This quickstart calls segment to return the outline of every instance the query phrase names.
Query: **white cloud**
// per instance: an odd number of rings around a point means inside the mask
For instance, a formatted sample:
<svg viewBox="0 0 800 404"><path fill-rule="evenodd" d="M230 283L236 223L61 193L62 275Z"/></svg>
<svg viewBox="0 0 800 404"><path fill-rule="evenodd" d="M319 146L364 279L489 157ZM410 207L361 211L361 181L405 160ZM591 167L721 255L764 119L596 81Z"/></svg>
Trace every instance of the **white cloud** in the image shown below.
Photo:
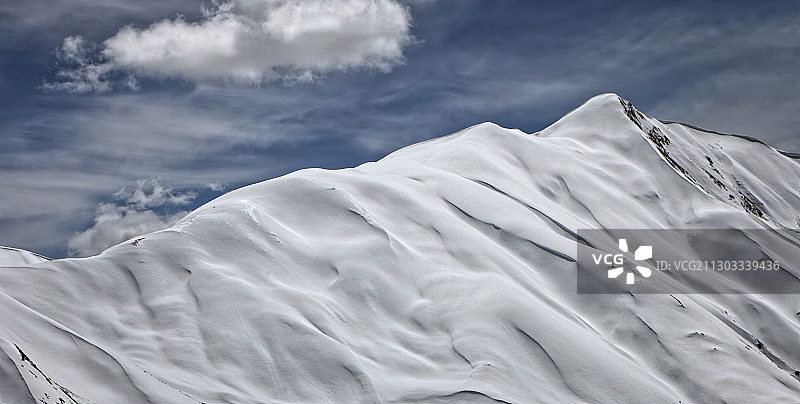
<svg viewBox="0 0 800 404"><path fill-rule="evenodd" d="M125 186L113 195L117 199L122 201L127 205L140 209L160 207L166 205L174 205L178 206L187 205L195 199L197 194L189 191L181 193L173 191L171 187L162 185L157 178L147 178L143 179L138 179L134 186Z"/></svg>
<svg viewBox="0 0 800 404"><path fill-rule="evenodd" d="M134 90L138 89L138 83L133 74L116 69L113 63L109 63L106 57L100 52L101 48L94 44L87 43L82 36L77 35L64 38L62 46L56 50L57 65L58 69L55 74L56 81L42 83L41 88L46 91L64 91L74 93L103 93L111 91L113 86L117 86Z"/></svg>
<svg viewBox="0 0 800 404"><path fill-rule="evenodd" d="M94 53L81 36L69 36L63 40L62 47L56 51L56 55L59 69L56 73L56 81L43 83L42 88L48 91L65 91L75 93L101 93L108 92L111 88L107 78L112 65L91 60Z"/></svg>
<svg viewBox="0 0 800 404"><path fill-rule="evenodd" d="M212 191L219 192L223 191L227 189L227 185L224 184L218 181L217 181L206 184L206 188L207 188Z"/></svg>
<svg viewBox="0 0 800 404"><path fill-rule="evenodd" d="M166 208L189 205L198 195L192 191L182 192L175 192L171 187L162 185L158 179L154 178L138 179L133 186L127 186L114 193L115 203L101 203L96 206L94 222L91 227L83 231L75 233L68 242L69 254L73 256L86 256L96 254L109 247L139 235L160 230L170 226L186 215L188 211L173 212L166 214L162 214L150 209L157 208Z"/></svg>
<svg viewBox="0 0 800 404"><path fill-rule="evenodd" d="M75 234L68 242L69 254L73 256L87 256L97 254L107 248L136 236L160 230L170 226L175 223L189 212L183 211L167 216L163 216L149 210L139 211L132 207L115 205L106 203L98 205L96 209L96 215L93 226L86 230Z"/></svg>
<svg viewBox="0 0 800 404"><path fill-rule="evenodd" d="M410 42L410 16L407 8L394 0L233 0L204 11L204 17L198 22L188 22L180 18L157 22L142 30L128 26L103 42L92 61L90 49L79 36L67 37L59 53L59 59L63 62L54 82L44 84L43 89L75 92L105 92L111 89L110 81L126 78L128 88L137 86L131 75L178 78L196 81L228 81L258 84L267 80L307 81L328 71L364 68L388 71L402 60L404 46Z"/></svg>

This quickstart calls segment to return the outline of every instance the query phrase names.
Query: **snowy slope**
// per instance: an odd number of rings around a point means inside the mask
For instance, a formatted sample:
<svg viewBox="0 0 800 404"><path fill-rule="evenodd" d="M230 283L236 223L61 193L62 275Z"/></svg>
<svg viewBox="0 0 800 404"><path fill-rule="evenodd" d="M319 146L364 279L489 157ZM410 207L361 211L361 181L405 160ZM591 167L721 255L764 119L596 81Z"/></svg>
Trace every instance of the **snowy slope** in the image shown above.
<svg viewBox="0 0 800 404"><path fill-rule="evenodd" d="M38 254L29 251L13 248L0 246L0 267L5 266L22 266L41 263L49 261L49 259Z"/></svg>
<svg viewBox="0 0 800 404"><path fill-rule="evenodd" d="M0 268L0 402L204 402L667 402L788 402L800 400L800 321L797 295L577 295L575 287L576 230L582 228L775 228L785 232L789 248L773 249L783 262L800 262L798 223L800 216L800 164L766 145L647 118L613 93L594 98L540 133L529 134L484 123L445 137L406 147L379 161L344 170L308 169L233 191L196 210L174 226L113 247L98 256Z"/></svg>

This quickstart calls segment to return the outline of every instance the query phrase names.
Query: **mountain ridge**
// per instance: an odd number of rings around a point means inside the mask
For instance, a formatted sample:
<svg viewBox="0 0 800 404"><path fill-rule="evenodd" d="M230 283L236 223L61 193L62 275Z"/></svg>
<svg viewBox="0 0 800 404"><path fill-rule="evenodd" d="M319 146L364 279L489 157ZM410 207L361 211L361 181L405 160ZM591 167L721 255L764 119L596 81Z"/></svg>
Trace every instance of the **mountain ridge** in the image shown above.
<svg viewBox="0 0 800 404"><path fill-rule="evenodd" d="M602 244L615 245L612 228L794 228L799 215L798 163L739 138L697 136L691 128L672 128L642 114L613 93L594 98L544 130L532 135L486 123L393 152L381 160L342 170L307 169L235 190L198 208L170 228L121 243L94 257L60 260L0 269L0 304L5 314L0 326L0 373L0 397L3 401L25 396L46 402L134 402L450 402L454 401L575 402L781 401L799 396L800 342L796 301L782 295L577 295L574 265L578 229L608 229ZM766 253L796 255L762 246Z"/></svg>

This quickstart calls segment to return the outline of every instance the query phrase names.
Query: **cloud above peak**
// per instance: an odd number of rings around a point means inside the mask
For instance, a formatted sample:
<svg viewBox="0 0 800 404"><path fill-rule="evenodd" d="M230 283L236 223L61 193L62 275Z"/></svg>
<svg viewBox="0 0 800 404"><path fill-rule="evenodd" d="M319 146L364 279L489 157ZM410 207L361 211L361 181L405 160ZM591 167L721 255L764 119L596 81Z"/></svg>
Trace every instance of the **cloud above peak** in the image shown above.
<svg viewBox="0 0 800 404"><path fill-rule="evenodd" d="M190 189L179 193L156 178L137 179L135 184L126 186L113 194L114 201L98 203L95 208L94 225L73 235L68 242L68 253L72 256L87 256L99 253L106 248L139 235L160 230L172 225L190 212L182 209L192 203L198 194ZM209 184L208 189L221 190L220 184Z"/></svg>
<svg viewBox="0 0 800 404"><path fill-rule="evenodd" d="M162 185L159 179L155 178L144 178L137 180L135 185L123 187L113 195L117 200L124 202L127 205L142 209L173 205L177 206L190 204L198 194L190 191L184 192L177 192L173 191L172 187Z"/></svg>
<svg viewBox="0 0 800 404"><path fill-rule="evenodd" d="M181 18L160 21L142 29L127 26L103 42L94 53L79 36L66 38L58 56L62 62L53 82L45 84L44 89L77 92L103 92L112 89L111 82L130 75L163 78L178 78L193 81L217 81L258 84L270 80L307 80L330 71L362 68L388 71L402 60L404 47L411 42L410 27L411 19L407 8L394 0L232 0L204 10L201 21L188 22Z"/></svg>

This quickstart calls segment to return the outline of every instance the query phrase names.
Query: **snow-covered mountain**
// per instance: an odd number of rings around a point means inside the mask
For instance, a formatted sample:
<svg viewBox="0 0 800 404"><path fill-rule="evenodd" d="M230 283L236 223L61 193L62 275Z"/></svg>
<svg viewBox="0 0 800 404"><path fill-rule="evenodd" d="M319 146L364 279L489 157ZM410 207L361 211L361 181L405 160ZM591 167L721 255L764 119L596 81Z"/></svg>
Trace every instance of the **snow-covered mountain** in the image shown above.
<svg viewBox="0 0 800 404"><path fill-rule="evenodd" d="M0 402L94 403L299 402L600 402L604 403L791 402L800 400L800 300L797 295L576 294L577 229L766 228L779 230L787 247L760 246L788 263L800 263L800 164L763 143L648 118L613 93L595 97L540 133L529 134L487 123L396 151L379 161L344 170L308 169L233 191L197 209L171 228L136 238L90 258L32 262L9 261L0 276Z"/></svg>
<svg viewBox="0 0 800 404"><path fill-rule="evenodd" d="M49 261L50 259L32 252L20 249L0 246L0 265L5 266L23 266L33 264L37 264Z"/></svg>

